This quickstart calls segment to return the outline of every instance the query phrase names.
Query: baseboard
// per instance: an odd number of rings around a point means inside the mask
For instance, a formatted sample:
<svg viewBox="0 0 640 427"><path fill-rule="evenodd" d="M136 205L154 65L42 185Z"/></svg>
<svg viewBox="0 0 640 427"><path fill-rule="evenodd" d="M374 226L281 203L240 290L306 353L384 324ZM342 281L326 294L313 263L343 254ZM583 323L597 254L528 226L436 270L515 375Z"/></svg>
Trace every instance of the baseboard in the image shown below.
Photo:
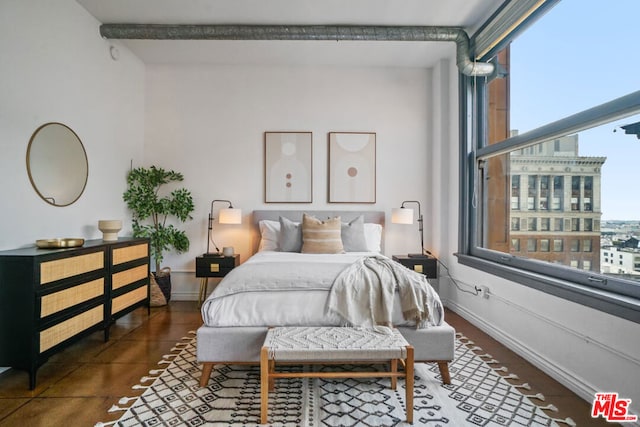
<svg viewBox="0 0 640 427"><path fill-rule="evenodd" d="M450 309L486 333L517 354L522 357L572 391L587 402L592 402L595 394L598 390L580 378L566 371L558 369L556 364L540 355L534 350L519 340L516 339L500 329L488 324L485 320L479 317L464 307L451 300L446 300L445 305Z"/></svg>
<svg viewBox="0 0 640 427"><path fill-rule="evenodd" d="M177 292L172 290L171 296L171 300L178 301L197 301L199 296L197 292Z"/></svg>

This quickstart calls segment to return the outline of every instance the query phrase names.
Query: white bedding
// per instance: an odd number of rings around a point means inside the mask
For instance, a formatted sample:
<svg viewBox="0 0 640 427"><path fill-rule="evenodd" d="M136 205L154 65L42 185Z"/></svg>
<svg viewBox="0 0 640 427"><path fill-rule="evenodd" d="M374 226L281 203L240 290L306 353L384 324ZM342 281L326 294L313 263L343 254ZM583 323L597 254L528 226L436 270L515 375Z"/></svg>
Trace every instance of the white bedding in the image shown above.
<svg viewBox="0 0 640 427"><path fill-rule="evenodd" d="M305 254L289 252L260 251L239 267L232 270L219 284L203 304L201 310L205 325L219 327L246 326L338 326L344 323L336 314L327 314L326 309L329 291L337 275L356 260L374 253L360 252L352 252L344 254ZM409 325L413 323L403 319L398 296L394 299L393 320L394 325Z"/></svg>

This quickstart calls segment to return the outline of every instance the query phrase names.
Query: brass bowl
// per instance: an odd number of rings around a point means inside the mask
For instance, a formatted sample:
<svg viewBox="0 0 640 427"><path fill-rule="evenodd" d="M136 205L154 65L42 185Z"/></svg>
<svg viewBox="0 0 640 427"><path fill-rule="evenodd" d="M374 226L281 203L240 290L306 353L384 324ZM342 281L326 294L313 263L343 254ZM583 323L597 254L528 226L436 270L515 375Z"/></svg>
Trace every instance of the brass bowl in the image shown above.
<svg viewBox="0 0 640 427"><path fill-rule="evenodd" d="M66 248L79 247L84 244L84 238L56 238L54 239L41 239L36 241L36 246L39 248Z"/></svg>

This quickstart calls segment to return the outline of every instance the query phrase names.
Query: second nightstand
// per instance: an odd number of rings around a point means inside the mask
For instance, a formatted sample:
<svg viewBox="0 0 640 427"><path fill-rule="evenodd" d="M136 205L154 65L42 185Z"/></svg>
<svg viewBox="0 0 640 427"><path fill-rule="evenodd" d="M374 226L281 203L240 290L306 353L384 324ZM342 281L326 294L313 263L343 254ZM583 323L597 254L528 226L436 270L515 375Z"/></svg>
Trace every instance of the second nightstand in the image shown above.
<svg viewBox="0 0 640 427"><path fill-rule="evenodd" d="M227 257L220 255L212 255L206 254L196 258L196 277L201 277L201 282L198 300L198 305L199 307L206 297L209 277L215 277L219 278L223 277L227 274L234 268L239 265L240 255L236 254L236 255Z"/></svg>
<svg viewBox="0 0 640 427"><path fill-rule="evenodd" d="M404 255L393 255L392 258L394 261L398 262L406 267L415 271L423 274L428 278L437 278L437 260L434 256L426 255L419 257L411 257Z"/></svg>

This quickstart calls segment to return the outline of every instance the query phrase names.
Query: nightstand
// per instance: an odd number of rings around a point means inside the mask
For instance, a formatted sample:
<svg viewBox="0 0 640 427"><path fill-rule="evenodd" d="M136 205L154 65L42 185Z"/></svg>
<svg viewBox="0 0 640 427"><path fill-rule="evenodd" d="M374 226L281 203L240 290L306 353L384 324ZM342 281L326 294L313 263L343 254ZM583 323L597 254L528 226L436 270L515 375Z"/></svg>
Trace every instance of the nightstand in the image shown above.
<svg viewBox="0 0 640 427"><path fill-rule="evenodd" d="M196 258L196 277L200 277L201 281L198 302L199 307L206 297L208 285L208 279L211 277L221 278L225 276L234 268L239 265L240 255L228 256L206 254Z"/></svg>
<svg viewBox="0 0 640 427"><path fill-rule="evenodd" d="M430 255L426 255L418 257L411 257L404 255L393 255L392 258L394 261L398 262L406 267L424 275L428 278L437 278L437 259Z"/></svg>

